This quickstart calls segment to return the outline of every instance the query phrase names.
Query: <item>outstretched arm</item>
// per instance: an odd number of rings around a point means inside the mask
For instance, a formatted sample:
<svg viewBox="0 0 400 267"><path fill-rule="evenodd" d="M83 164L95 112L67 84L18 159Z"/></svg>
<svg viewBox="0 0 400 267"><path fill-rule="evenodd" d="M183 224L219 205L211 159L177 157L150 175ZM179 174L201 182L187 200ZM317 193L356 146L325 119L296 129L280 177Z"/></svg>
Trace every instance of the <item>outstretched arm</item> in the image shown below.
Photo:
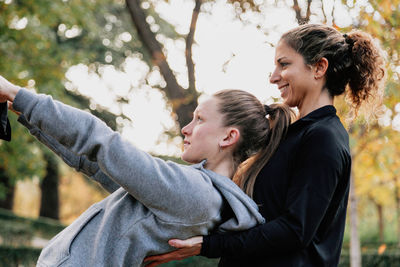
<svg viewBox="0 0 400 267"><path fill-rule="evenodd" d="M39 128L32 125L27 121L24 115L19 115L18 121L27 128L32 135L43 144L46 146L61 158L66 164L96 181L100 183L104 189L111 193L118 189L120 186L111 179L101 171L99 167L97 162L93 162L88 160L86 156L79 156L71 152L50 136L42 132Z"/></svg>
<svg viewBox="0 0 400 267"><path fill-rule="evenodd" d="M119 133L113 131L103 122L91 114L71 107L54 100L49 96L35 94L11 84L1 77L0 82L0 100L7 100L13 102L13 108L24 115L29 123L37 127L44 133L53 138L71 152L79 156L85 156L89 161L96 162L102 171L125 189L131 195L151 210L160 218L168 222L181 223L193 222L202 223L211 221L219 215L219 207L222 202L220 195L210 188L210 182L204 174L194 168L164 161L139 150L121 137ZM207 202L201 201L208 198Z"/></svg>
<svg viewBox="0 0 400 267"><path fill-rule="evenodd" d="M36 137L39 141L48 147L59 156L62 158L65 163L100 183L107 191L111 193L118 189L119 185L117 184L101 171L96 162L91 162L84 156L78 156L67 149L50 136L42 132L39 128L32 125L27 121L24 115L21 115L21 112L14 110L12 104L16 96L21 89L21 88L11 83L1 76L0 77L0 102L8 101L8 108L14 112L19 116L18 121L28 129L32 135Z"/></svg>

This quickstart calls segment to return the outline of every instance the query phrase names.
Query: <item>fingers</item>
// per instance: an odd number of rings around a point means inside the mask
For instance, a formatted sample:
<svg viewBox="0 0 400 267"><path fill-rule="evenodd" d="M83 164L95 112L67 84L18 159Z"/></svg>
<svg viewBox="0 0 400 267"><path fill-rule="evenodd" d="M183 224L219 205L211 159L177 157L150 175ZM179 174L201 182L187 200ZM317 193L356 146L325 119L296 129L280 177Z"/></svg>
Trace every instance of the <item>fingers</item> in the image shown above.
<svg viewBox="0 0 400 267"><path fill-rule="evenodd" d="M146 257L144 260L144 262L155 261L161 261L164 257L165 254L160 254L162 255L157 255Z"/></svg>
<svg viewBox="0 0 400 267"><path fill-rule="evenodd" d="M197 236L184 240L176 239L172 239L168 241L169 245L174 247L177 248L190 248L197 245L202 244L203 240L203 237L201 236Z"/></svg>
<svg viewBox="0 0 400 267"><path fill-rule="evenodd" d="M168 243L169 245L174 247L177 248L191 247L192 245L190 241L188 240L186 240L172 239L168 241Z"/></svg>
<svg viewBox="0 0 400 267"><path fill-rule="evenodd" d="M168 241L169 245L173 247L178 248L178 250L163 254L150 256L144 259L144 263L151 262L147 266L151 267L174 260L181 260L192 256L199 255L201 249L201 245L203 241L203 236L197 236L184 240L176 239L172 239Z"/></svg>
<svg viewBox="0 0 400 267"><path fill-rule="evenodd" d="M182 258L179 251L174 251L167 253L163 254L150 256L145 258L144 261L145 262L153 261L160 262L160 261L167 262L173 259L174 260L178 260L182 259Z"/></svg>

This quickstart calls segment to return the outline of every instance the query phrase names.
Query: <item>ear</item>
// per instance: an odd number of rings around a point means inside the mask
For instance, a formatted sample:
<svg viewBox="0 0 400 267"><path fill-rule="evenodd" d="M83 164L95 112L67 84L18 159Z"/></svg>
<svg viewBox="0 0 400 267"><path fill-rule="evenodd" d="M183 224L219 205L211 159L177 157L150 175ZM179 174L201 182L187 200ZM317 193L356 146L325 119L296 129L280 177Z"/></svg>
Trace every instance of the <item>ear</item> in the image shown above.
<svg viewBox="0 0 400 267"><path fill-rule="evenodd" d="M324 57L322 57L319 61L314 64L314 75L315 79L318 79L324 77L326 73L327 69L329 65L328 60Z"/></svg>
<svg viewBox="0 0 400 267"><path fill-rule="evenodd" d="M239 141L240 137L240 132L237 128L231 127L230 126L227 130L227 134L225 135L224 139L219 142L219 146L222 148L226 148L235 144Z"/></svg>

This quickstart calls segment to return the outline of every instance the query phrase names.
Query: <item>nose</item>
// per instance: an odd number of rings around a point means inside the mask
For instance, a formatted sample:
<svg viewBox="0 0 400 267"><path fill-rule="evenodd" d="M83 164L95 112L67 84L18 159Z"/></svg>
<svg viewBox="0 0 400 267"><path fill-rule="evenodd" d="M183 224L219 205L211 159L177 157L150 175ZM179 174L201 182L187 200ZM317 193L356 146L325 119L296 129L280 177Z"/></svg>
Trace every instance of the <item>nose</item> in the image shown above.
<svg viewBox="0 0 400 267"><path fill-rule="evenodd" d="M278 69L276 67L275 70L271 73L269 79L270 83L274 84L279 82L280 78L280 73Z"/></svg>
<svg viewBox="0 0 400 267"><path fill-rule="evenodd" d="M187 134L188 136L191 132L192 128L191 124L192 126L192 123L190 123L188 124L182 128L181 133L186 136Z"/></svg>

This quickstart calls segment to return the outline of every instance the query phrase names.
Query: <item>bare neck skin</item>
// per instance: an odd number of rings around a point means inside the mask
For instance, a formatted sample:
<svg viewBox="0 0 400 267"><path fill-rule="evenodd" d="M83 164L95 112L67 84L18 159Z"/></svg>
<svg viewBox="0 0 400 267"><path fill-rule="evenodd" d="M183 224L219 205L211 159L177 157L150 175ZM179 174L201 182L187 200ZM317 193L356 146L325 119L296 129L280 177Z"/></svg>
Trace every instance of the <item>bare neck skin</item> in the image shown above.
<svg viewBox="0 0 400 267"><path fill-rule="evenodd" d="M226 155L229 153L218 153L221 154L217 156L216 159L208 160L205 166L205 168L215 172L215 173L231 178L234 176L236 169L232 156L233 155Z"/></svg>
<svg viewBox="0 0 400 267"><path fill-rule="evenodd" d="M316 91L316 93L312 94L305 98L302 102L298 107L299 111L299 118L303 118L304 117L313 111L327 105L333 105L334 102L332 97L326 88Z"/></svg>

